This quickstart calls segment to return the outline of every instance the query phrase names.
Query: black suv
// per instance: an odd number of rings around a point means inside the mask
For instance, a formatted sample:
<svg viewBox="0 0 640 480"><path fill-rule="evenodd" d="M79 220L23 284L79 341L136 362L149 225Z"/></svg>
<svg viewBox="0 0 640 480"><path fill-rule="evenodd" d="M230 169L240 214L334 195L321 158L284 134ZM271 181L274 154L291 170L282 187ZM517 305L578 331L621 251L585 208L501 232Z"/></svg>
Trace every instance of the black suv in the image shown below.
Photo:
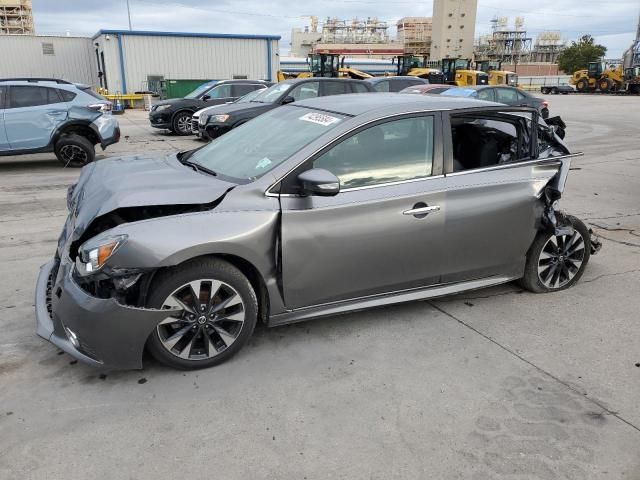
<svg viewBox="0 0 640 480"><path fill-rule="evenodd" d="M370 84L361 80L313 77L302 79L293 79L280 82L261 92L247 101L241 100L232 104L218 106L199 112L198 135L205 139L213 139L242 124L276 107L297 101L324 96L352 93L365 93L374 91Z"/></svg>
<svg viewBox="0 0 640 480"><path fill-rule="evenodd" d="M191 117L193 113L205 107L227 103L231 102L255 90L265 89L273 84L270 82L259 80L224 80L205 83L183 98L170 99L161 101L155 104L150 111L149 116L152 127L169 130L179 135L191 135Z"/></svg>

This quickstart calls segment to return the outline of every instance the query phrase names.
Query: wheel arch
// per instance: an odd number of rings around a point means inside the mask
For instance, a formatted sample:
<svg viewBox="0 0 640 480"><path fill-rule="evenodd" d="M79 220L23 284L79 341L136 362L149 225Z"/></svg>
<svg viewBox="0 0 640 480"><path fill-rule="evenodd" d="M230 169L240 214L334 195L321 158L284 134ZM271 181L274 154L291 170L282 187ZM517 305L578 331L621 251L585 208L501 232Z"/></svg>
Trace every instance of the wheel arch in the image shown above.
<svg viewBox="0 0 640 480"><path fill-rule="evenodd" d="M100 143L100 135L93 129L91 121L79 120L73 120L60 125L54 132L50 142L52 146L55 146L59 139L66 135L75 134L82 136L88 139L94 146Z"/></svg>

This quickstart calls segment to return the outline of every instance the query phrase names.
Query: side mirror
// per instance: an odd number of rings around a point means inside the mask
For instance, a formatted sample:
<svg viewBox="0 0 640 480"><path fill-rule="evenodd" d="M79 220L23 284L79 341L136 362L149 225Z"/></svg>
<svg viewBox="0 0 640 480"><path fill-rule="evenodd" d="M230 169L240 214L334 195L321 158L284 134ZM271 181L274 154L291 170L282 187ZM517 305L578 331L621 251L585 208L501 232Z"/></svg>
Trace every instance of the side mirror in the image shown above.
<svg viewBox="0 0 640 480"><path fill-rule="evenodd" d="M292 103L295 101L294 97L288 95L283 99L281 103L284 105L287 104Z"/></svg>
<svg viewBox="0 0 640 480"><path fill-rule="evenodd" d="M209 101L211 98L211 96L207 94L208 95L204 95L202 98L203 101Z"/></svg>
<svg viewBox="0 0 640 480"><path fill-rule="evenodd" d="M340 190L340 180L332 173L327 170L319 168L313 168L315 169L308 170L298 175L297 179L303 193L308 195L325 196L334 196L338 194Z"/></svg>

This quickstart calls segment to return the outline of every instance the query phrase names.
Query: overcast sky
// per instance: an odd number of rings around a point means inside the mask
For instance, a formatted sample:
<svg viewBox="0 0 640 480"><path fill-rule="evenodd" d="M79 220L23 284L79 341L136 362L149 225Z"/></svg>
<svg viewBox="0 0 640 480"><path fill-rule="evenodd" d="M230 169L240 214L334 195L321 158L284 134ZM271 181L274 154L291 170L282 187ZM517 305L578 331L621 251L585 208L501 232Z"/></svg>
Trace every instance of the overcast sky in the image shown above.
<svg viewBox="0 0 640 480"><path fill-rule="evenodd" d="M399 18L406 16L432 16L433 0L427 0L275 0L268 1L258 0L130 0L133 30L147 30L266 34L282 35L281 49L284 54L288 51L292 28L306 26L309 20L303 16L316 15L321 21L328 16L344 18L375 16L394 25ZM490 32L490 19L496 16L509 16L512 23L515 16L525 16L525 29L534 37L542 31L559 30L567 40L573 40L584 34L592 34L597 41L608 48L607 58L620 57L625 49L629 47L635 35L640 7L640 0L517 0L509 2L502 0L479 0L476 28L476 36ZM37 33L55 33L92 34L102 28L127 29L126 0L32 0ZM390 28L389 33L395 36L395 28Z"/></svg>

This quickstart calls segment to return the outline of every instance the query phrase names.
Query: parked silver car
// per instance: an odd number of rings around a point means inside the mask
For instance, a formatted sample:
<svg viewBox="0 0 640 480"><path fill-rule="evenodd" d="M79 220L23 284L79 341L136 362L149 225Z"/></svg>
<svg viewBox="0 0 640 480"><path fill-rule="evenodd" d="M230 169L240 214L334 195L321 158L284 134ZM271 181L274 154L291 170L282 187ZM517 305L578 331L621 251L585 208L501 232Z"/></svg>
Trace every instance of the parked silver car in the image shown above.
<svg viewBox="0 0 640 480"><path fill-rule="evenodd" d="M599 244L579 219L556 211L573 156L551 126L540 119L537 110L459 98L379 93L324 97L292 103L264 114L197 150L158 157L107 160L86 166L68 196L69 214L54 258L42 267L36 288L37 333L80 360L96 366L140 369L145 345L159 361L177 368L204 368L228 359L246 344L258 320L273 326L376 306L440 296L517 280L533 293L566 289L578 280Z"/></svg>

